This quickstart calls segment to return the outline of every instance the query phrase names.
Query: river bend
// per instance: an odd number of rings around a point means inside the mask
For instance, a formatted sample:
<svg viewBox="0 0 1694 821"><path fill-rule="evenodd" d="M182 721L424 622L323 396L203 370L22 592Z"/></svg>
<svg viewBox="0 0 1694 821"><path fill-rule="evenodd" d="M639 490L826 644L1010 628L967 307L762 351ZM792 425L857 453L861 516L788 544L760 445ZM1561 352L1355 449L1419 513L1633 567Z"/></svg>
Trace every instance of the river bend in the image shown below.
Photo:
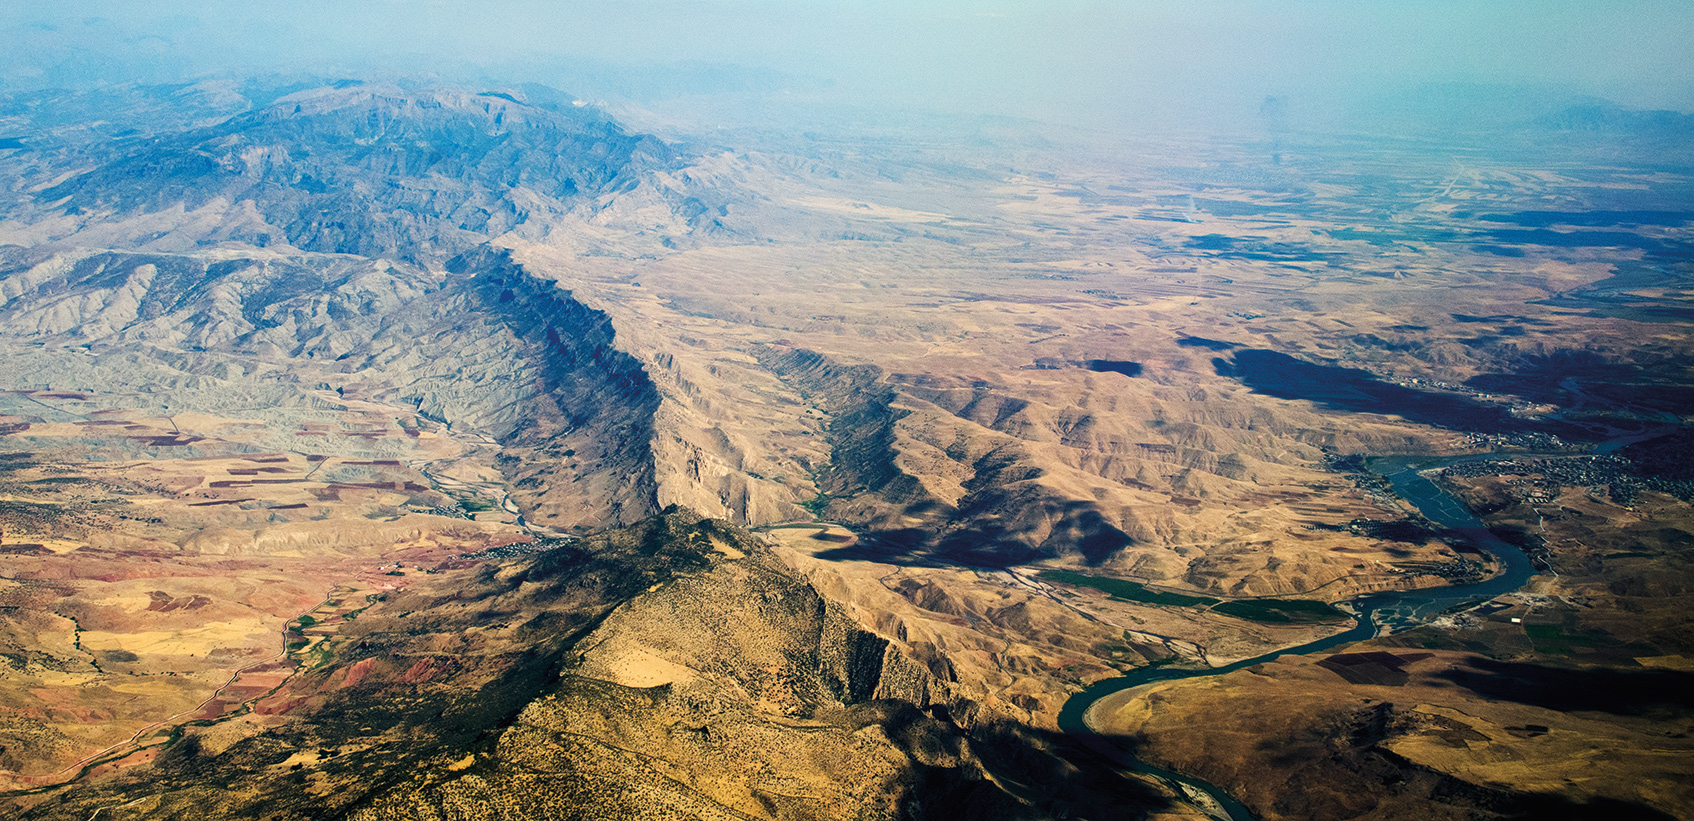
<svg viewBox="0 0 1694 821"><path fill-rule="evenodd" d="M1503 571L1486 580L1471 584L1416 590L1367 594L1349 602L1357 618L1355 626L1339 634L1214 668L1190 669L1163 667L1142 668L1122 677L1100 681L1067 700L1058 718L1060 729L1135 772L1146 774L1166 782L1233 821L1254 821L1254 816L1240 803L1212 784L1146 764L1094 730L1088 723L1088 711L1102 699L1113 694L1152 683L1226 674L1284 656L1317 653L1375 636L1384 631L1399 632L1426 622L1433 616L1465 604L1484 601L1521 588L1535 571L1526 554L1496 537L1458 500L1422 473L1474 457L1439 458L1406 456L1370 458L1369 468L1390 481L1398 496L1416 507L1429 520L1459 534L1499 562Z"/></svg>

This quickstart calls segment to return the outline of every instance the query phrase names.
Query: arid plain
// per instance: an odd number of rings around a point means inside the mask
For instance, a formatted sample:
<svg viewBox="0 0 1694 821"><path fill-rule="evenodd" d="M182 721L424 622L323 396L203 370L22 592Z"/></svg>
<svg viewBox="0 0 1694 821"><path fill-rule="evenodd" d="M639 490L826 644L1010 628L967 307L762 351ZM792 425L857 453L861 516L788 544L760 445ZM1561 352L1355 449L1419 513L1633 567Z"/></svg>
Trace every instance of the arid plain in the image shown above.
<svg viewBox="0 0 1694 821"><path fill-rule="evenodd" d="M1559 142L1337 139L1149 141L1083 150L1007 135L970 148L914 138L859 142L767 136L754 146L663 141L530 89L480 92L353 85L268 98L247 88L193 87L102 103L138 114L90 124L65 100L14 101L4 120L26 146L0 151L12 198L0 227L4 653L0 756L10 800L25 817L322 817L958 817L1201 817L1220 811L1201 793L1101 754L1060 724L1061 709L1083 687L1149 666L1205 670L1343 632L1361 595L1472 583L1505 571L1473 538L1426 518L1370 467L1378 456L1441 459L1431 477L1537 565L1528 584L1352 646L1124 692L1095 703L1089 726L1141 760L1212 783L1262 818L1684 817L1688 812L1690 461L1689 176L1654 147L1582 132Z"/></svg>

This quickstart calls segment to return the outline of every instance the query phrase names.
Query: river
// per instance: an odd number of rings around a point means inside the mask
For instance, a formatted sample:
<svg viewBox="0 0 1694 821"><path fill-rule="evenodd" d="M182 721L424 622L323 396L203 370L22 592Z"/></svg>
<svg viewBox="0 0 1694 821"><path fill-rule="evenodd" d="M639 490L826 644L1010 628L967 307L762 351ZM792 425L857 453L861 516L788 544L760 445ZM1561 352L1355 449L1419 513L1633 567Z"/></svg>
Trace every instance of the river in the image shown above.
<svg viewBox="0 0 1694 821"><path fill-rule="evenodd" d="M1442 458L1403 456L1370 458L1368 468L1389 480L1399 497L1415 506L1428 519L1461 535L1493 557L1503 569L1494 576L1479 583L1408 591L1369 594L1349 602L1357 620L1355 626L1341 633L1301 645L1281 649L1216 668L1190 669L1163 667L1142 668L1122 677L1100 681L1067 700L1058 718L1060 729L1129 769L1163 780L1232 821L1253 821L1254 817L1246 807L1210 783L1148 765L1094 730L1086 720L1089 709L1108 696L1151 683L1226 674L1284 656L1317 653L1378 635L1385 628L1394 633L1421 624L1440 613L1468 603L1484 601L1521 588L1535 571L1526 554L1492 535L1464 504L1420 473L1477 457Z"/></svg>

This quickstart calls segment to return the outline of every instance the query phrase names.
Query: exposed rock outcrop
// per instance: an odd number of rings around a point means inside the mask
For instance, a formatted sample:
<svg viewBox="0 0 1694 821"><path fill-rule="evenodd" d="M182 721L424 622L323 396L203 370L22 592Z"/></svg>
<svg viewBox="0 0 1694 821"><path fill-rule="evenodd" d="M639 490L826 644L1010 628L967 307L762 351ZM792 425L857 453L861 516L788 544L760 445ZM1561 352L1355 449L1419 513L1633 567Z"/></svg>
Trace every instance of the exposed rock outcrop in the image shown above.
<svg viewBox="0 0 1694 821"><path fill-rule="evenodd" d="M8 250L0 274L0 336L88 352L88 356L36 357L33 367L15 374L13 389L54 383L142 389L165 402L210 413L229 407L309 405L322 400L312 391L333 385L394 405L415 408L429 419L483 429L501 444L515 502L543 525L590 528L632 523L657 511L651 440L658 395L639 362L617 348L610 319L548 280L532 276L501 251L484 248L454 258L445 277L404 263L322 255L228 254L182 255Z"/></svg>
<svg viewBox="0 0 1694 821"><path fill-rule="evenodd" d="M556 216L603 193L635 186L638 175L669 162L672 152L655 138L630 134L592 109L546 109L499 92L408 91L395 86L359 85L301 91L215 125L126 144L97 167L39 192L38 201L88 214L155 212L179 206L191 211L219 199L229 202L252 201L264 224L242 240L261 246L288 244L305 250L438 262L522 224L536 211Z"/></svg>

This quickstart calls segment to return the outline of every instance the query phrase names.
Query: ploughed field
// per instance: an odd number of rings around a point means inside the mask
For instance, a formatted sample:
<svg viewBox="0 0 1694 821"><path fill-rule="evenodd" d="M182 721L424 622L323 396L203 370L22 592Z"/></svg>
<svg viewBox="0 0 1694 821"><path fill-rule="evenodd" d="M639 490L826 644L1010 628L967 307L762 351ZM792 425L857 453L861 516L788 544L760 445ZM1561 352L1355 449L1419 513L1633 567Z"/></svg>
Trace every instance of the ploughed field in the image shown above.
<svg viewBox="0 0 1694 821"><path fill-rule="evenodd" d="M1540 812L1689 812L1680 735L1690 707L1673 695L1689 656L1682 555L1693 531L1687 464L1689 181L1669 157L1505 138L1454 166L1452 146L1307 137L1272 152L1252 139L1055 146L1010 135L973 148L906 139L813 141L743 133L748 145L663 141L549 91L407 89L349 82L270 99L208 87L120 92L107 120L88 120L75 99L42 94L4 106L0 243L0 788L25 817L421 817L577 812L585 817L1202 817L1192 795L1123 770L1056 730L1060 706L1086 685L1145 665L1217 666L1344 631L1354 596L1480 580L1498 570L1476 546L1422 518L1367 467L1373 454L1473 455L1441 479L1541 569L1525 590L1360 646L1167 685L1096 710L1097 728L1156 764L1210 780L1264 817L1511 817ZM1556 698L1578 684L1609 703Z"/></svg>
<svg viewBox="0 0 1694 821"><path fill-rule="evenodd" d="M479 499L434 487L420 465L469 476L494 472L487 447L455 440L415 414L385 412L369 404L330 400L290 431L274 431L265 421L165 411L143 396L60 391L17 391L1 397L13 429L0 456L0 521L9 668L2 684L9 710L4 734L6 786L21 789L65 783L92 766L99 772L144 763L160 745L181 736L182 727L231 723L260 726L278 710L264 699L298 672L330 661L337 629L376 599L471 552L531 541L506 515L467 512ZM274 439L302 434L294 450L265 450Z"/></svg>

